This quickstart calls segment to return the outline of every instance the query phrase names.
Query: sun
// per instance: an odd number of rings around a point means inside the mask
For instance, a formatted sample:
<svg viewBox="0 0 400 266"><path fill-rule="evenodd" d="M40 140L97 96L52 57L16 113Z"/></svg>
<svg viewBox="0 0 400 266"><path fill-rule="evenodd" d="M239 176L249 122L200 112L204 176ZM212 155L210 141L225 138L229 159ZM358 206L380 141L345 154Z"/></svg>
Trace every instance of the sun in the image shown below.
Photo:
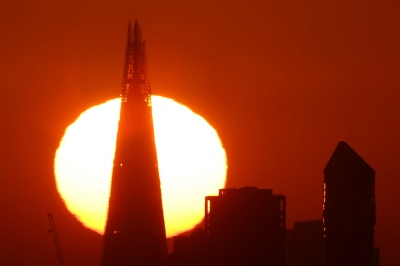
<svg viewBox="0 0 400 266"><path fill-rule="evenodd" d="M226 153L216 131L209 125L205 119L193 112L188 108L170 99L159 96L152 96L153 117L157 152L160 175L164 214L167 236L172 236L191 229L202 220L204 213L204 199L206 195L217 194L219 188L223 188L225 184L227 167ZM120 99L114 99L86 110L66 130L55 156L54 167L57 189L64 201L69 211L77 217L85 226L102 234L105 227L111 179L112 168L120 110Z"/></svg>

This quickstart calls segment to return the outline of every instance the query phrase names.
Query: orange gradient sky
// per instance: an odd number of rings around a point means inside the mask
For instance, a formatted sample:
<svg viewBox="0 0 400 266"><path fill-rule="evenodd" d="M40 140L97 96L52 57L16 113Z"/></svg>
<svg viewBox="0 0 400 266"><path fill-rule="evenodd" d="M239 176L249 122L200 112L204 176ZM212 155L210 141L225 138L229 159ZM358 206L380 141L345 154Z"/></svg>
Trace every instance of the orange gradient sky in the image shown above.
<svg viewBox="0 0 400 266"><path fill-rule="evenodd" d="M400 265L400 214L394 204L400 201L399 185L400 167L400 1L343 0L331 1L306 0L302 1L233 1L221 0L185 1L181 0L113 1L92 0L38 1L2 1L0 9L1 54L0 67L0 148L0 200L3 204L0 225L3 229L0 249L3 265L26 265L36 261L38 265L57 265L56 257L48 251L54 248L53 243L42 234L48 230L47 211L52 212L71 265L94 266L98 264L102 243L102 237L81 225L67 209L56 188L53 168L54 156L65 130L84 110L118 97L120 91L128 21L138 19L146 44L149 79L154 94L175 99L206 119L217 131L224 144L228 159L227 187L253 186L273 189L274 193L287 195L287 225L290 229L295 221L322 218L322 198L323 170L338 142L344 139L376 172L376 196L377 206L376 245L381 248L382 266Z"/></svg>

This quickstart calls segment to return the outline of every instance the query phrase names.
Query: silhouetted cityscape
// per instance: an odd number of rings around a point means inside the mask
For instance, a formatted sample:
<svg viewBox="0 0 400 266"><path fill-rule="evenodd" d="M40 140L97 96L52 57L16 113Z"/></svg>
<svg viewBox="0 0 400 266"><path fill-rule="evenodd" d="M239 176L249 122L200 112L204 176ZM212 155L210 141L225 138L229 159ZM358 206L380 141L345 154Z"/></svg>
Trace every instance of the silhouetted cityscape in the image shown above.
<svg viewBox="0 0 400 266"><path fill-rule="evenodd" d="M147 78L145 48L139 25L136 21L133 30L129 27L121 97L121 115L119 126L113 172L107 224L104 236L104 244L102 266L149 265L168 265L172 266L189 265L252 265L289 266L317 265L334 266L372 266L379 265L379 250L374 245L374 231L376 210L375 199L375 172L346 142L340 141L324 171L323 193L321 193L323 220L296 222L291 230L286 230L286 196L273 194L273 190L253 187L219 189L219 196L205 196L204 226L194 229L190 235L174 236L174 251L167 257L166 235L163 215L159 174L158 173L153 124L151 113L151 93Z"/></svg>
<svg viewBox="0 0 400 266"><path fill-rule="evenodd" d="M204 224L205 232L198 228L189 236L178 236L174 238L174 251L169 257L169 265L173 266L190 265L232 265L321 266L355 265L360 266L371 265L379 265L379 249L374 246L375 204L374 190L375 184L375 171L346 143L341 140L324 170L325 178L323 194L323 220L296 222L293 230L286 230L286 198L282 195L273 195L271 189L260 189L252 187L246 187L239 189L221 189L218 196L205 196L205 213Z"/></svg>

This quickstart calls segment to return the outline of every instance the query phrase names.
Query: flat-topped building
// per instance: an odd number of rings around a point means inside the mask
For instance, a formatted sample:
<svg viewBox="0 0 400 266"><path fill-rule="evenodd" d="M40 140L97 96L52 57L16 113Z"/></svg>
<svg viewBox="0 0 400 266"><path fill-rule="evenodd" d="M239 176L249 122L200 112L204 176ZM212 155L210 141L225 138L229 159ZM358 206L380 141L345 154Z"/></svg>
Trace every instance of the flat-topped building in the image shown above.
<svg viewBox="0 0 400 266"><path fill-rule="evenodd" d="M271 189L260 189L253 187L245 187L238 189L219 189L219 196L208 196L205 200L205 231L209 238L210 246L213 250L214 257L218 259L217 265L260 265L281 266L285 265L286 198L282 195L274 195Z"/></svg>

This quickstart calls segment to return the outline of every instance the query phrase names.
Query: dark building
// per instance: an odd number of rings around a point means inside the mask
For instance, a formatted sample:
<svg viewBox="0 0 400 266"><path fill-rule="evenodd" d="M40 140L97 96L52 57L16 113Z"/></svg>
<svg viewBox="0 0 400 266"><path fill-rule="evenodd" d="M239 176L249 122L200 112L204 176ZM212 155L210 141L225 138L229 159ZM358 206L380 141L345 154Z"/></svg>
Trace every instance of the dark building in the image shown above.
<svg viewBox="0 0 400 266"><path fill-rule="evenodd" d="M286 266L324 266L324 237L323 224L322 220L310 220L312 221L296 222L294 224L294 229L286 231Z"/></svg>
<svg viewBox="0 0 400 266"><path fill-rule="evenodd" d="M372 265L376 266L380 266L380 249L376 247L374 247L374 264Z"/></svg>
<svg viewBox="0 0 400 266"><path fill-rule="evenodd" d="M326 266L370 266L374 265L374 233L375 217L376 213L375 208L375 172L346 142L340 141L324 170L324 187L323 210L325 242L325 256Z"/></svg>
<svg viewBox="0 0 400 266"><path fill-rule="evenodd" d="M211 255L208 236L206 235L204 230L200 228L196 228L189 236L175 236L173 240L174 240L174 251L169 255L168 262L168 266L207 266L214 265L211 259Z"/></svg>
<svg viewBox="0 0 400 266"><path fill-rule="evenodd" d="M161 192L153 125L150 88L147 76L145 45L141 38L141 29L136 21L133 30L129 24L121 95L121 107L112 177L111 191L109 201L108 215L104 238L104 243L101 266L150 265L165 265L167 261L167 249Z"/></svg>
<svg viewBox="0 0 400 266"><path fill-rule="evenodd" d="M208 196L205 200L205 231L209 239L211 262L209 265L258 265L281 266L285 265L285 235L286 227L285 223L286 207L286 200L285 196L272 194L272 190L268 189L260 189L252 187L245 187L240 189L219 189L219 196Z"/></svg>

